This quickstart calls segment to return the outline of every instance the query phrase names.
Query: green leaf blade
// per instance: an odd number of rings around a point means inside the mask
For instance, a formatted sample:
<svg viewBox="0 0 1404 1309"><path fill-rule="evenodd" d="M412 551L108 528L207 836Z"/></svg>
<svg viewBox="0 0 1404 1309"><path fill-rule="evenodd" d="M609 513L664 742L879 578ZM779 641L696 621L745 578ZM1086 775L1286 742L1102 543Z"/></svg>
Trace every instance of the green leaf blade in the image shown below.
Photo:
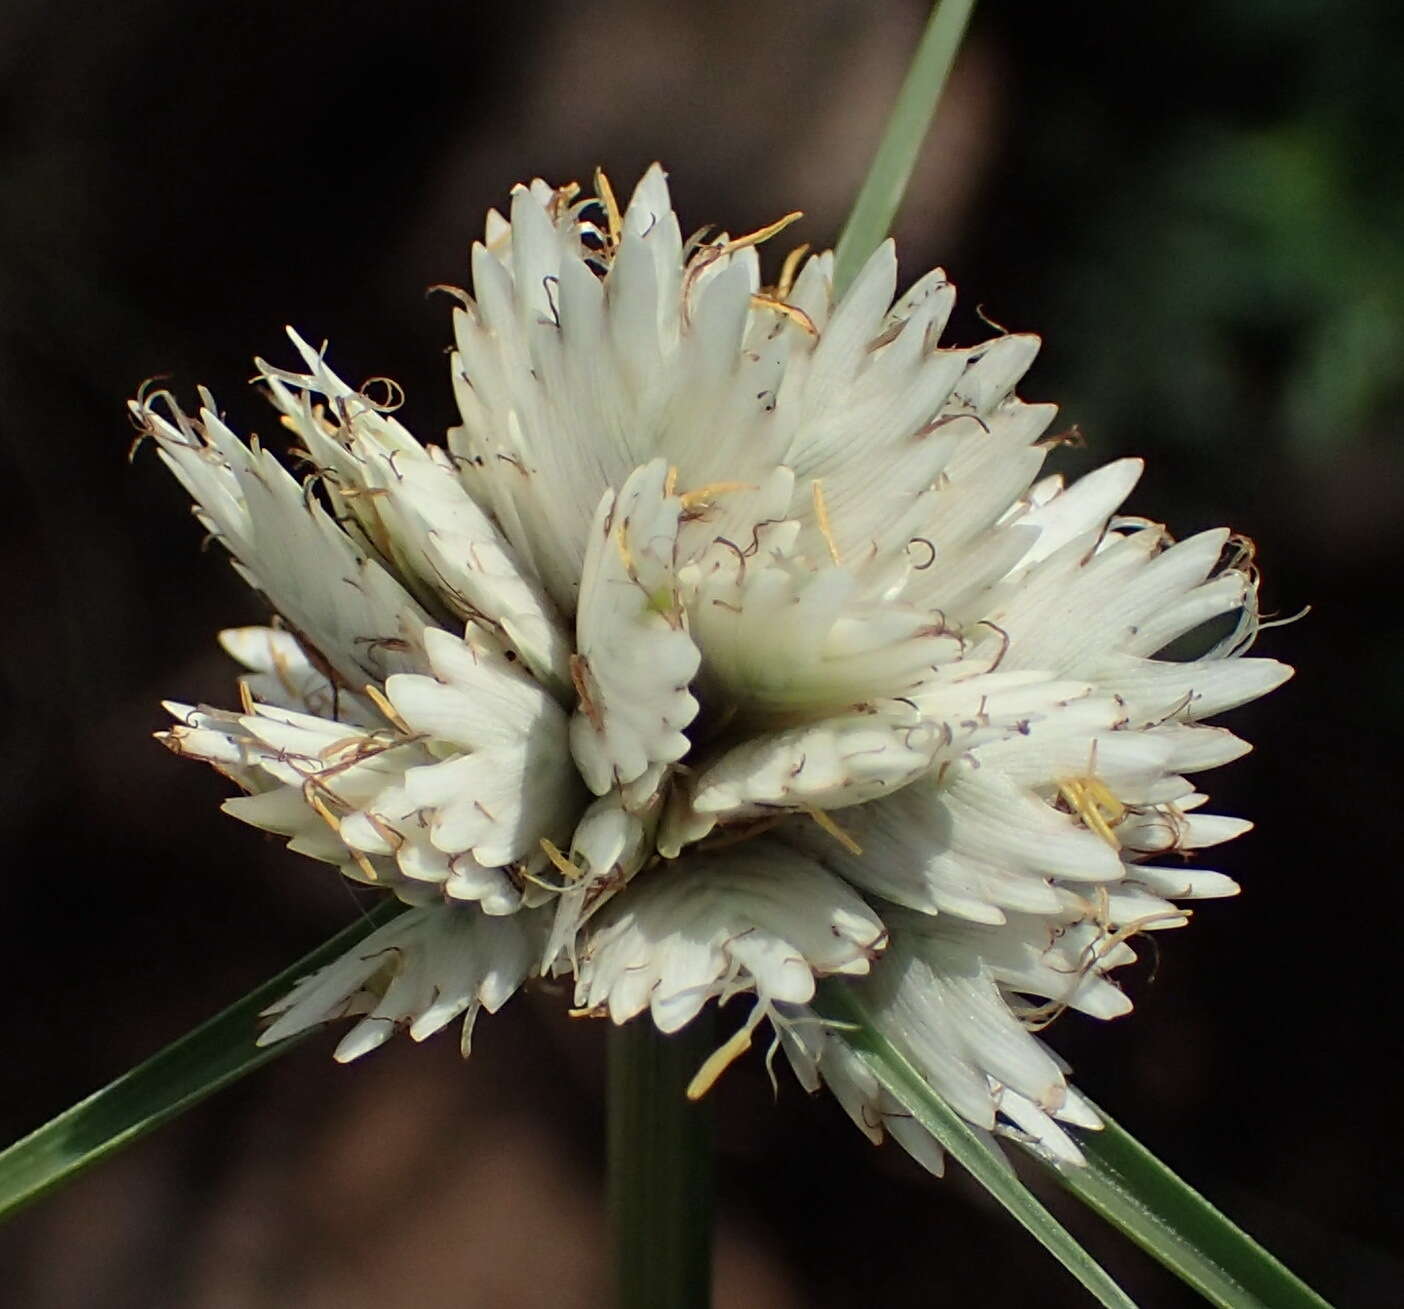
<svg viewBox="0 0 1404 1309"><path fill-rule="evenodd" d="M901 87L877 151L835 248L834 293L841 295L876 248L886 238L909 181L920 150L957 53L974 6L974 0L937 0Z"/></svg>
<svg viewBox="0 0 1404 1309"><path fill-rule="evenodd" d="M135 1141L218 1090L299 1044L297 1037L265 1047L256 1046L259 1014L303 977L335 959L405 907L388 900L268 982L122 1076L0 1152L0 1220L8 1217L120 1148Z"/></svg>
<svg viewBox="0 0 1404 1309"><path fill-rule="evenodd" d="M843 1026L843 1037L888 1091L941 1143L1032 1236L1040 1242L1107 1309L1136 1309L1136 1305L1095 1260L1089 1255L1019 1180L1000 1153L936 1095L909 1061L876 1030L853 989L829 982L822 990L819 1012Z"/></svg>
<svg viewBox="0 0 1404 1309"><path fill-rule="evenodd" d="M1066 1188L1220 1309L1331 1309L1326 1301L1145 1148L1101 1108L1093 1106L1105 1122L1102 1131L1080 1133L1079 1143L1089 1162L1085 1168L1054 1165L1035 1155Z"/></svg>

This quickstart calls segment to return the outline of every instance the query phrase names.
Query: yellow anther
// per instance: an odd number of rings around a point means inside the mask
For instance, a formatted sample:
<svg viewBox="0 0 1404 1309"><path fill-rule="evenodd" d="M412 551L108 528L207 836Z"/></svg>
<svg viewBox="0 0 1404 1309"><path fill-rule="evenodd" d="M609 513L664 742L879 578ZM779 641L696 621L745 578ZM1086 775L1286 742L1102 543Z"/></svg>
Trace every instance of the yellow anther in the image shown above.
<svg viewBox="0 0 1404 1309"><path fill-rule="evenodd" d="M594 183L597 196L602 203L606 214L608 239L612 249L618 246L622 232L622 223L621 212L611 184L603 169L597 167L594 176Z"/></svg>
<svg viewBox="0 0 1404 1309"><path fill-rule="evenodd" d="M703 1097L717 1081L726 1068L750 1048L752 1041L752 1027L744 1026L706 1059L687 1087L686 1098L690 1101L695 1101Z"/></svg>
<svg viewBox="0 0 1404 1309"><path fill-rule="evenodd" d="M682 322L686 325L691 322L692 289L696 284L696 280L717 261L749 246L757 246L786 229L795 219L804 217L797 208L767 227L715 246L704 246L688 262L687 269L682 276Z"/></svg>
<svg viewBox="0 0 1404 1309"><path fill-rule="evenodd" d="M584 879L586 875L584 871L575 864L552 842L544 837L539 840L540 847L557 870L569 881L578 881Z"/></svg>
<svg viewBox="0 0 1404 1309"><path fill-rule="evenodd" d="M256 709L254 698L246 680L241 678L238 682L238 689L242 707L245 714L249 716L255 715Z"/></svg>
<svg viewBox="0 0 1404 1309"><path fill-rule="evenodd" d="M738 491L756 490L755 485L741 482L717 482L708 484L685 493L680 497L683 508L688 509L714 500L720 495Z"/></svg>
<svg viewBox="0 0 1404 1309"><path fill-rule="evenodd" d="M688 263L682 282L682 299L684 323L690 322L689 310L691 291L700 275L719 260L743 249L757 245L773 237L802 216L801 211L793 211L770 225L756 231L723 243L703 246Z"/></svg>
<svg viewBox="0 0 1404 1309"><path fill-rule="evenodd" d="M580 192L580 187L579 183L572 181L557 188L552 196L550 204L550 215L554 221L558 221L568 213L570 206Z"/></svg>
<svg viewBox="0 0 1404 1309"><path fill-rule="evenodd" d="M340 834L340 821L314 789L309 789L306 794L306 798L309 804L335 833Z"/></svg>
<svg viewBox="0 0 1404 1309"><path fill-rule="evenodd" d="M363 852L348 847L349 852L358 866L370 881L380 881L379 875Z"/></svg>
<svg viewBox="0 0 1404 1309"><path fill-rule="evenodd" d="M811 806L804 806L804 812L823 830L834 839L850 853L856 856L862 855L862 848L857 841L838 824L827 811Z"/></svg>
<svg viewBox="0 0 1404 1309"><path fill-rule="evenodd" d="M786 299L794 284L801 262L810 249L809 243L804 243L790 251L784 261L774 291L775 300L780 301Z"/></svg>
<svg viewBox="0 0 1404 1309"><path fill-rule="evenodd" d="M633 577L635 569L634 562L627 538L626 523L622 521L613 533L618 550L627 572Z"/></svg>
<svg viewBox="0 0 1404 1309"><path fill-rule="evenodd" d="M678 470L675 466L670 465L665 476L664 493L664 498L671 498L674 494L676 489L678 478Z"/></svg>
<svg viewBox="0 0 1404 1309"><path fill-rule="evenodd" d="M364 693L372 702L387 721L399 731L406 735L414 735L413 731L384 694L374 684L365 684Z"/></svg>
<svg viewBox="0 0 1404 1309"><path fill-rule="evenodd" d="M811 484L812 499L814 511L818 528L826 543L833 563L842 566L842 558L831 529L827 507L822 487L822 479L814 479Z"/></svg>
<svg viewBox="0 0 1404 1309"><path fill-rule="evenodd" d="M1119 851L1122 845L1112 828L1124 819L1127 810L1103 781L1094 777L1068 779L1059 783L1059 792L1073 813L1077 815L1089 829L1098 835L1114 850Z"/></svg>
<svg viewBox="0 0 1404 1309"><path fill-rule="evenodd" d="M371 812L367 811L363 815L371 826L392 849L397 851L405 844L405 838L403 834L383 819Z"/></svg>
<svg viewBox="0 0 1404 1309"><path fill-rule="evenodd" d="M718 255L727 255L748 247L756 246L769 240L804 216L802 211L792 211L771 224L756 231L731 240L718 248Z"/></svg>
<svg viewBox="0 0 1404 1309"><path fill-rule="evenodd" d="M367 743L361 734L353 734L336 739L317 751L316 758L324 762L331 761L344 752L351 751L350 757L338 763L338 772L347 765L356 762L360 756L361 749Z"/></svg>
<svg viewBox="0 0 1404 1309"><path fill-rule="evenodd" d="M800 326L806 333L816 338L820 335L818 329L807 313L797 307L762 293L756 293L751 296L750 301L753 307L768 309L786 318Z"/></svg>

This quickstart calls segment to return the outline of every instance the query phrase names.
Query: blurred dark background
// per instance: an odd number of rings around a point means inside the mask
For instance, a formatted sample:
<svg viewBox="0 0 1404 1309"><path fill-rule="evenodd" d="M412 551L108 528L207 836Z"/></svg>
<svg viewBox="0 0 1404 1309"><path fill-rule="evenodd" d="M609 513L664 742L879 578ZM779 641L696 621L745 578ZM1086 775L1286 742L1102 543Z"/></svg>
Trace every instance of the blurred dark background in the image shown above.
<svg viewBox="0 0 1404 1309"><path fill-rule="evenodd" d="M255 352L286 361L282 323L332 342L332 363L350 379L391 374L408 390L407 421L428 440L450 421L447 309L423 288L466 279L467 244L516 179L586 177L598 161L623 189L655 157L669 166L684 225L748 230L795 206L809 214L796 240L832 241L924 18L923 4L817 0L567 4L9 0L0 10L0 442L7 631L0 645L8 1048L0 1083L0 1139L14 1139L286 965L356 912L336 876L215 812L225 784L152 744L161 696L229 703L232 671L213 645L216 628L261 617L217 551L202 553L181 492L148 452L129 467L122 400L152 374L211 386L239 429L274 428L246 381ZM1134 507L1188 532L1228 522L1258 539L1268 610L1313 613L1260 643L1300 669L1286 690L1228 720L1258 751L1210 780L1217 801L1261 826L1214 862L1245 884L1240 900L1208 904L1127 980L1139 1011L1110 1026L1067 1019L1052 1034L1090 1093L1341 1306L1394 1305L1401 1285L1396 990L1400 764L1401 403L1404 399L1404 101L1397 92L1404 10L1390 0L1224 0L1194 5L988 4L980 11L898 227L905 277L941 261L964 292L952 337L984 336L975 310L1048 341L1023 395L1059 401L1089 439L1073 468L1135 451L1152 460ZM605 1302L601 1189L601 1029L565 1020L561 995L533 994L480 1025L474 1059L460 1065L452 1039L393 1045L346 1070L321 1037L221 1095L0 1230L5 1303L32 1309L249 1309L293 1305L590 1309ZM1084 1305L1079 1288L962 1177L929 1180L894 1150L873 1151L831 1106L783 1082L777 1107L755 1059L723 1080L718 1305ZM1196 1303L1173 1280L1091 1219L1052 1201L1147 1307Z"/></svg>

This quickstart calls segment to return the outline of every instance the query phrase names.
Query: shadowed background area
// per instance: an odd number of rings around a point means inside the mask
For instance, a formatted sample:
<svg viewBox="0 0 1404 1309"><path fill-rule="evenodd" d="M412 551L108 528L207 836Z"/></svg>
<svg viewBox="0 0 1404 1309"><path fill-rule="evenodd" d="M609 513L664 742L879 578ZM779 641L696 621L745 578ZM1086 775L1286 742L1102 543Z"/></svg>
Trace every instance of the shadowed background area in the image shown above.
<svg viewBox="0 0 1404 1309"><path fill-rule="evenodd" d="M227 784L155 746L162 696L229 704L233 670L212 641L215 629L263 617L216 549L203 553L182 492L147 451L129 468L122 399L159 373L184 397L208 383L238 430L275 434L271 413L246 385L254 353L289 363L282 323L331 342L331 363L350 380L389 374L408 392L402 418L426 441L451 421L447 307L422 289L466 279L467 245L516 179L585 177L600 162L623 190L654 157L669 167L684 225L750 230L797 206L809 216L785 237L827 244L837 232L925 15L921 4L815 0L677 7L622 0L580 5L134 0L122 6L12 0L0 10L0 451L8 629L0 646L8 1050L0 1082L0 1138L12 1140L251 988L354 916L357 902L331 871L216 813ZM1209 903L1124 978L1139 1012L1110 1026L1069 1017L1051 1035L1093 1097L1342 1306L1387 1305L1397 1293L1399 1134L1391 1127L1392 993L1400 730L1401 452L1393 430L1404 394L1404 104L1396 93L1404 11L1384 0L1228 0L1212 6L991 6L979 14L898 227L904 279L941 262L964 292L950 337L965 344L989 334L976 313L1048 341L1022 395L1059 401L1088 449L1059 456L1072 471L1133 451L1152 460L1133 505L1183 534L1227 522L1257 538L1269 612L1315 611L1259 645L1300 669L1285 691L1226 719L1258 752L1209 779L1216 801L1261 826L1214 862L1246 886L1240 900ZM568 997L543 986L482 1023L467 1066L450 1039L392 1045L347 1069L318 1037L0 1230L9 1302L30 1309L253 1309L292 1305L589 1309L605 1302L600 1028L563 1017ZM931 1180L892 1148L875 1153L826 1100L809 1100L783 1075L777 1105L756 1056L722 1080L718 1305L1085 1304L1077 1287L962 1176ZM1059 1212L1147 1306L1196 1303L1170 1277L1055 1195Z"/></svg>

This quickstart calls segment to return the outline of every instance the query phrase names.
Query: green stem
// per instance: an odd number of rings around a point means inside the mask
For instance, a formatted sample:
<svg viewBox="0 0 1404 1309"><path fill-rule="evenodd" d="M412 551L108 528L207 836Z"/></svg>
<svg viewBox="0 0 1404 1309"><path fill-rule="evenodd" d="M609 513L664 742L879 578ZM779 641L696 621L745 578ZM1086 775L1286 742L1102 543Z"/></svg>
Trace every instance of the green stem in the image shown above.
<svg viewBox="0 0 1404 1309"><path fill-rule="evenodd" d="M937 0L886 126L881 143L835 248L835 295L842 294L875 249L887 235L910 178L924 138L958 50L975 0Z"/></svg>
<svg viewBox="0 0 1404 1309"><path fill-rule="evenodd" d="M707 1309L711 1302L712 1167L712 1117L708 1101L688 1102L685 1089L714 1044L710 1009L674 1037L660 1034L647 1014L608 1033L608 1156L609 1206L619 1309Z"/></svg>

